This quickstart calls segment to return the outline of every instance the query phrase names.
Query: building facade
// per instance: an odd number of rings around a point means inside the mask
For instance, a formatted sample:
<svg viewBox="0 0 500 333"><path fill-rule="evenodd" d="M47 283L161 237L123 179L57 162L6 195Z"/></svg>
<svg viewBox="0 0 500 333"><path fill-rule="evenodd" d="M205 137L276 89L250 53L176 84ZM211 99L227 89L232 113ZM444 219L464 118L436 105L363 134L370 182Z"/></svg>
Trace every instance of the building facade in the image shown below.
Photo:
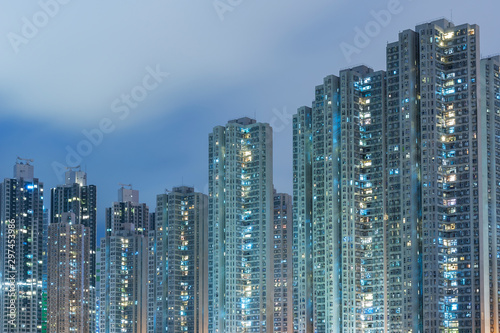
<svg viewBox="0 0 500 333"><path fill-rule="evenodd" d="M421 206L422 196L421 176L420 93L419 65L420 40L417 32L410 30L405 30L399 34L399 40L387 45L387 112L385 123L386 194L385 198L386 210L386 241L388 307L388 329L392 332L422 332L422 265L422 211Z"/></svg>
<svg viewBox="0 0 500 333"><path fill-rule="evenodd" d="M385 286L384 189L383 122L385 115L385 71L375 72L364 65L352 69L342 70L339 76L331 75L325 78L323 84L316 87L312 108L302 106L294 118L293 168L294 204L294 331L299 332L325 331L329 332L384 332L386 304Z"/></svg>
<svg viewBox="0 0 500 333"><path fill-rule="evenodd" d="M292 295L293 288L292 259L293 225L292 196L285 193L277 193L274 190L274 198L273 209L274 213L273 242L274 287L273 296L274 300L273 307L273 333L289 333L293 332L293 299Z"/></svg>
<svg viewBox="0 0 500 333"><path fill-rule="evenodd" d="M294 329L298 332L421 332L430 333L495 332L498 328L498 277L496 199L496 111L499 105L498 57L479 60L479 26L466 24L456 26L444 18L399 33L398 41L387 45L387 71L374 72L363 66L341 71L339 77L330 76L317 88L312 108L300 107L294 119L294 261Z"/></svg>
<svg viewBox="0 0 500 333"><path fill-rule="evenodd" d="M48 285L47 287L48 261L47 253L48 251L48 241L43 241L42 250L43 265L42 274L42 333L47 331L47 295ZM48 239L48 228L50 217L49 211L44 205L43 214L43 239L46 240Z"/></svg>
<svg viewBox="0 0 500 333"><path fill-rule="evenodd" d="M90 258L90 237L84 225L75 223L77 219L75 213L63 213L59 222L50 224L48 230L48 251L47 310L47 333L90 332L90 308L94 308L94 303L90 301L90 272L89 268Z"/></svg>
<svg viewBox="0 0 500 333"><path fill-rule="evenodd" d="M480 241L488 244L488 254L487 259L483 257L482 264L489 267L488 281L483 280L483 285L490 289L483 292L482 297L490 298L489 311L489 323L494 332L500 331L499 306L499 298L500 282L498 278L500 275L500 258L498 254L500 250L500 210L497 208L500 207L500 56L489 57L481 60L481 79L480 86L484 87L481 91L481 110L480 127L483 137L486 136L486 140L480 142L480 149L486 152L487 157L481 167L481 171L488 176L479 179L484 183L481 185L488 189L488 195L483 199L488 201L488 209L487 213L488 221L488 229L483 231ZM485 310L486 320L488 320L488 311Z"/></svg>
<svg viewBox="0 0 500 333"><path fill-rule="evenodd" d="M122 227L127 224L134 224L136 232L146 236L148 235L149 223L149 209L145 203L139 203L139 191L122 187L118 191L118 201L113 203L112 207L106 208L106 235L110 235L114 232L121 230Z"/></svg>
<svg viewBox="0 0 500 333"><path fill-rule="evenodd" d="M150 243L150 267L153 276L148 279L153 283L152 303L149 319L152 328L151 332L187 332L204 333L208 332L208 201L207 195L197 192L191 187L182 186L173 188L170 193L157 195L156 222L153 247Z"/></svg>
<svg viewBox="0 0 500 333"><path fill-rule="evenodd" d="M101 279L102 274L103 276L104 270L101 274L101 262L102 258L101 253L101 248L97 246L96 251L96 296L95 301L96 321L95 319L96 325L95 323L96 329L95 333L100 333L101 325L100 323L101 319L100 317L101 313L101 291L100 293L101 283L100 281Z"/></svg>
<svg viewBox="0 0 500 333"><path fill-rule="evenodd" d="M101 252L100 301L100 312L99 316L100 332L111 333L147 333L147 320L148 268L148 239L135 229L134 225L126 223L119 230L100 240Z"/></svg>
<svg viewBox="0 0 500 333"><path fill-rule="evenodd" d="M95 304L96 292L96 273L95 269L96 265L97 225L97 189L95 185L87 185L87 175L84 171L70 169L65 174L65 184L63 184L51 189L50 224L61 223L65 213L74 213L74 220L70 221L74 225L82 225L85 229L85 234L89 242L89 246L84 248L89 252L88 258L89 262L84 273L89 275L89 294L87 298L89 305L85 307L90 311L88 318L90 332L95 332L96 326L96 314L95 307L89 304Z"/></svg>
<svg viewBox="0 0 500 333"><path fill-rule="evenodd" d="M274 270L272 258L273 248L272 236L273 232L272 132L270 125L247 118L230 121L226 126L217 126L209 136L209 220L208 224L209 298L208 302L209 322L208 331L212 333L221 332L271 332L273 328L273 306Z"/></svg>
<svg viewBox="0 0 500 333"><path fill-rule="evenodd" d="M148 329L148 274L149 270L148 261L148 240L149 209L145 203L139 203L139 194L137 190L126 189L122 187L118 192L118 202L114 202L112 207L106 209L106 235L101 239L100 248L101 258L100 262L99 311L99 332L104 333L146 333Z"/></svg>
<svg viewBox="0 0 500 333"><path fill-rule="evenodd" d="M356 332L379 333L387 332L385 316L387 311L385 249L386 243L385 234L384 213L385 163L383 145L383 126L385 119L385 71L375 72L363 65L349 70L340 71L340 121L341 127L340 142L341 166L340 173L341 215L341 260L342 329L346 332Z"/></svg>
<svg viewBox="0 0 500 333"><path fill-rule="evenodd" d="M0 299L0 331L7 333L27 333L42 332L43 318L43 197L43 183L34 177L34 166L27 162L18 161L14 167L14 177L5 179L0 185L0 244L0 284L1 288Z"/></svg>

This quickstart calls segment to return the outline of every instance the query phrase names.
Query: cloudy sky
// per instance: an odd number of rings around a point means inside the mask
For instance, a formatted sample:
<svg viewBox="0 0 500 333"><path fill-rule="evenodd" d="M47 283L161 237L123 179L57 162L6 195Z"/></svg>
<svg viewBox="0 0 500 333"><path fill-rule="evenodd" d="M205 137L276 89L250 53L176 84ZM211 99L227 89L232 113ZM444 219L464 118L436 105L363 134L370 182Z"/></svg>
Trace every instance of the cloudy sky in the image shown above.
<svg viewBox="0 0 500 333"><path fill-rule="evenodd" d="M118 183L130 183L141 192L141 200L155 209L155 195L178 184L193 185L199 191L207 192L207 136L213 127L242 116L256 117L258 121L270 123L274 128L274 177L277 190L291 192L291 116L299 106L311 104L315 85L320 84L324 76L338 73L339 69L366 64L376 69L385 69L385 45L397 39L398 32L440 17L453 17L454 24L473 23L481 26L481 51L484 56L500 52L498 34L500 23L495 14L500 12L498 0L456 1L403 0L341 1L324 0L304 1L195 0L191 1L76 0L0 1L0 178L11 177L16 156L35 159L35 174L50 188L60 183L61 169L68 165L81 164L88 173L89 182L98 186L99 226L103 230L104 208L116 200ZM370 35L361 45L357 31L370 29ZM48 196L45 205L50 206Z"/></svg>

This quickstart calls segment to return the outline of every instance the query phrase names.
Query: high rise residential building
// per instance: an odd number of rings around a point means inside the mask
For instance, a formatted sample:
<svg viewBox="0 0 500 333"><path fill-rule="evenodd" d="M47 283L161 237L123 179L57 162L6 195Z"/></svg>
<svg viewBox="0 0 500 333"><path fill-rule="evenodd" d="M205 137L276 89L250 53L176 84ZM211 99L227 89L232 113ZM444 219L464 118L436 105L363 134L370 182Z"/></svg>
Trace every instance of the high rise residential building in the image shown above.
<svg viewBox="0 0 500 333"><path fill-rule="evenodd" d="M487 311L491 302L485 294L488 283L487 251L488 243L482 240L483 231L488 233L485 197L487 189L480 185L479 178L488 176L480 171L482 160L486 155L479 151L479 144L483 139L479 129L480 97L479 85L480 71L479 26L466 24L456 26L444 19L415 27L420 39L419 66L420 94L420 143L421 215L421 244L422 274L420 280L422 292L422 325L424 332L490 332ZM402 239L402 246L413 246L410 239ZM407 148L410 140L406 139L403 148ZM407 199L402 202L402 207L408 204Z"/></svg>
<svg viewBox="0 0 500 333"><path fill-rule="evenodd" d="M156 241L157 243L156 230L156 212L149 212L148 239L148 293L147 298L148 302L147 317L148 315L147 330L149 332L156 332L159 327L159 323L163 321L159 318L163 318L160 308L156 304L161 301L156 299L156 295L161 292L161 287L157 285L160 278L160 270L157 266L157 248Z"/></svg>
<svg viewBox="0 0 500 333"><path fill-rule="evenodd" d="M195 191L193 187L175 187L166 194L157 195L156 222L156 228L153 238L154 243L150 245L150 275L149 280L152 284L153 289L150 293L149 320L150 332L185 332L208 333L208 199L206 195Z"/></svg>
<svg viewBox="0 0 500 333"><path fill-rule="evenodd" d="M228 122L227 126L217 126L209 136L209 217L208 228L209 293L208 298L209 324L208 329L209 333L262 332L273 332L273 295L274 285L273 248L273 200L272 129L268 124L260 123L248 118L241 118Z"/></svg>
<svg viewBox="0 0 500 333"><path fill-rule="evenodd" d="M74 213L74 220L71 221L72 225L82 225L85 229L86 238L88 236L89 246L84 249L89 252L88 258L89 262L85 269L85 273L89 278L89 294L86 299L90 306L85 306L90 312L88 318L90 332L95 332L95 315L96 317L95 307L89 304L95 304L96 272L95 273L96 262L96 249L97 195L97 190L95 185L87 185L87 174L80 170L69 169L65 174L65 184L59 185L51 190L50 224L61 223L64 213Z"/></svg>
<svg viewBox="0 0 500 333"><path fill-rule="evenodd" d="M101 284L100 280L103 273L101 273L101 259L102 261L101 252L101 248L97 246L96 251L96 289L95 306L96 318L95 323L96 329L95 333L100 333L100 327L101 329L100 322L100 318L101 312L100 308L101 292L100 293Z"/></svg>
<svg viewBox="0 0 500 333"><path fill-rule="evenodd" d="M48 290L47 283L47 262L48 242L46 241L48 238L48 228L50 216L49 211L44 205L43 212L43 234L42 257L43 262L42 275L42 333L45 333L47 330L47 288Z"/></svg>
<svg viewBox="0 0 500 333"><path fill-rule="evenodd" d="M500 331L499 305L500 275L500 210L496 207L500 207L500 55L489 57L481 60L481 107L479 131L486 140L480 141L479 149L486 153L486 157L481 165L481 173L488 176L478 178L482 185L488 192L482 191L483 200L488 200L487 223L489 228L483 228L479 243L488 244L488 253L484 247L481 264L488 267L488 281L482 280L483 286L489 289L483 290L482 297L490 299L489 312L485 311L486 320L490 320L490 327L495 333Z"/></svg>
<svg viewBox="0 0 500 333"><path fill-rule="evenodd" d="M156 299L156 295L160 293L162 287L159 286L157 281L160 280L160 270L157 266L156 259L157 254L156 235L156 230L151 228L148 232L148 269L147 302L147 332L149 333L157 331L161 322L163 317L158 306L159 300Z"/></svg>
<svg viewBox="0 0 500 333"><path fill-rule="evenodd" d="M340 79L336 76L331 75L324 78L323 84L315 87L315 99L312 104L312 108L302 106L294 117L293 126L293 205L294 237L293 241L294 261L293 265L294 279L293 283L294 305L294 332L308 332L319 331L328 332L339 331L341 319L340 284L340 251L339 247L340 229L340 151L339 147L340 137Z"/></svg>
<svg viewBox="0 0 500 333"><path fill-rule="evenodd" d="M375 72L364 65L341 71L339 77L332 75L325 78L323 84L316 87L312 108L302 106L294 118L294 160L293 164L294 190L294 328L296 332L340 332L360 332L367 327L375 332L384 332L385 299L383 181L382 122L385 110L385 73L381 71Z"/></svg>
<svg viewBox="0 0 500 333"><path fill-rule="evenodd" d="M113 203L112 207L106 209L106 235L110 235L114 232L119 230L126 224L133 224L135 227L135 231L146 236L148 235L149 219L149 209L145 203L139 203L139 191L131 189L125 188L122 186L118 191L118 201Z"/></svg>
<svg viewBox="0 0 500 333"><path fill-rule="evenodd" d="M146 204L139 202L139 192L135 190L123 189L118 190L119 202L114 202L112 207L106 209L106 234L101 240L100 246L101 258L100 262L99 311L99 332L104 333L146 333L148 328L147 322L148 304L148 236L149 210Z"/></svg>
<svg viewBox="0 0 500 333"><path fill-rule="evenodd" d="M71 212L65 212L58 218L59 222L49 224L48 232L48 279L47 302L48 306L47 321L47 333L89 332L90 307L94 307L95 303L89 303L90 288L89 259L91 253L90 249L90 236L87 232L87 228L82 224L76 223L77 219L75 214Z"/></svg>
<svg viewBox="0 0 500 333"><path fill-rule="evenodd" d="M383 124L385 120L385 71L374 72L366 67L362 66L340 72L340 145L339 149L341 165L340 169L341 237L341 255L342 263L340 280L342 287L342 326L345 332L361 332L380 333L387 332L385 316L387 309L386 297L385 244L384 205L385 161L383 151ZM325 193L335 189L325 188ZM316 195L323 195L323 191Z"/></svg>
<svg viewBox="0 0 500 333"><path fill-rule="evenodd" d="M272 239L274 243L273 248L274 282L273 299L273 333L289 333L293 332L293 290L292 259L293 225L292 196L285 193L277 193L274 190L274 222Z"/></svg>
<svg viewBox="0 0 500 333"><path fill-rule="evenodd" d="M294 223L293 232L293 306L294 332L306 333L313 332L313 309L313 268L312 264L313 252L312 222L313 208L312 191L313 183L312 164L314 156L313 147L313 117L312 108L304 106L299 109L293 119L293 219ZM338 79L334 75L326 78L326 87L330 86L329 90L337 93ZM337 256L341 255L332 251L331 255ZM337 214L339 209L339 205L336 200ZM332 190L331 195L338 193ZM332 137L331 145L335 144ZM333 116L333 111L327 113ZM333 121L328 123L333 127ZM331 165L336 165L334 159ZM332 88L332 81L336 86ZM335 121L336 127L339 122ZM337 278L336 284L340 283ZM327 100L326 103L333 102ZM340 159L337 157L338 164ZM339 186L338 180L336 186Z"/></svg>
<svg viewBox="0 0 500 333"><path fill-rule="evenodd" d="M419 61L420 47L420 38L417 32L409 30L399 33L398 41L387 44L387 108L385 120L386 125L385 129L386 191L385 200L386 248L388 295L388 331L393 332L422 332L422 269L421 265L422 227L422 211L421 207L422 197L421 172L420 97Z"/></svg>
<svg viewBox="0 0 500 333"><path fill-rule="evenodd" d="M160 310L157 307L157 302L156 298L157 290L157 282L159 278L160 271L157 267L156 258L157 251L156 240L156 212L150 212L149 215L148 234L147 232L148 240L148 297L147 295L148 303L148 332L155 332L158 326L157 323L157 318Z"/></svg>
<svg viewBox="0 0 500 333"><path fill-rule="evenodd" d="M125 223L120 229L101 239L100 311L99 317L100 333L147 333L147 325L148 251L147 253L148 239L134 228L133 224Z"/></svg>
<svg viewBox="0 0 500 333"><path fill-rule="evenodd" d="M339 77L329 75L317 89L313 108L301 107L294 118L294 294L295 331L300 332L466 332L493 332L498 329L498 294L497 259L498 225L496 217L496 150L498 94L498 56L479 61L479 28L475 25L464 24L456 26L444 18L400 33L397 41L387 45L387 72L375 72L363 66L341 71Z"/></svg>
<svg viewBox="0 0 500 333"><path fill-rule="evenodd" d="M43 286L43 183L34 177L34 166L19 158L14 167L14 177L5 179L0 185L0 305L0 331L7 333L42 333Z"/></svg>

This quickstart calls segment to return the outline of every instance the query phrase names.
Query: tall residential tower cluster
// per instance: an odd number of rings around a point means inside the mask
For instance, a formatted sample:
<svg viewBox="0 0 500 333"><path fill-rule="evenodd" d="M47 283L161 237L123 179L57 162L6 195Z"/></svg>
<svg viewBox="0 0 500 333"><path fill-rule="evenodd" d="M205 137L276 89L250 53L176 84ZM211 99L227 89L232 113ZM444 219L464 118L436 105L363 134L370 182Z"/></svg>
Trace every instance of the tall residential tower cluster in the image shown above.
<svg viewBox="0 0 500 333"><path fill-rule="evenodd" d="M377 71L363 65L328 76L315 88L313 105L299 108L293 119L293 196L275 191L273 181L273 135L271 126L246 117L229 121L225 126L215 126L208 139L208 195L182 185L157 196L155 212L139 201L139 192L124 185L119 189L119 200L106 209L104 236L96 250L96 186L88 185L85 172L69 169L64 183L51 190L50 217L43 205L43 183L36 178L30 160L17 160L13 176L0 183L0 331L8 333L76 332L127 333L193 332L198 333L386 333L499 333L500 208L500 56L480 58L478 25L455 25L443 18L399 33L398 40L386 45L386 69Z"/></svg>
<svg viewBox="0 0 500 333"><path fill-rule="evenodd" d="M374 71L364 66L341 71L339 76L328 76L316 90L313 106L300 108L294 119L294 246L294 331L299 332L362 332L371 333L394 332L498 332L498 254L499 221L496 216L497 171L495 158L498 154L499 84L498 57L480 60L478 26L465 24L457 26L443 19L400 32L398 41L387 45L387 71Z"/></svg>

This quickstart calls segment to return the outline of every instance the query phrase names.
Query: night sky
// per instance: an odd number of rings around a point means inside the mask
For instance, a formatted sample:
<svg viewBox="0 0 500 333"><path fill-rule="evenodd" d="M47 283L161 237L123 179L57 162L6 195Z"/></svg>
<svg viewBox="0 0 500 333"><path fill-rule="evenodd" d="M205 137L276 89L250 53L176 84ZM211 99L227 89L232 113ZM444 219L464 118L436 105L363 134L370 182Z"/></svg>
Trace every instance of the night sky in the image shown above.
<svg viewBox="0 0 500 333"><path fill-rule="evenodd" d="M274 182L278 191L292 192L292 134L291 117L298 107L311 104L315 88L327 74L338 74L339 69L365 64L377 70L385 68L385 45L398 39L398 32L441 17L452 18L456 25L464 23L479 24L481 29L481 52L483 56L499 53L500 4L499 0L461 1L410 1L406 0L372 1L256 1L242 0L152 1L41 0L37 1L0 1L0 178L11 177L17 156L35 159L35 175L45 183L46 191L62 182L60 170L69 164L80 164L88 174L88 182L98 186L98 235L104 232L104 209L117 199L118 183L130 183L140 191L140 199L154 210L156 195L181 184L194 186L198 191L207 192L208 136L214 126L226 124L228 120L244 116L256 117L258 121L270 123L274 128ZM373 28L363 45L356 38L356 31ZM86 153L68 157L69 150ZM86 144L86 132L95 143ZM50 196L46 195L45 206L50 207ZM348 44L352 53L347 56L344 51Z"/></svg>

